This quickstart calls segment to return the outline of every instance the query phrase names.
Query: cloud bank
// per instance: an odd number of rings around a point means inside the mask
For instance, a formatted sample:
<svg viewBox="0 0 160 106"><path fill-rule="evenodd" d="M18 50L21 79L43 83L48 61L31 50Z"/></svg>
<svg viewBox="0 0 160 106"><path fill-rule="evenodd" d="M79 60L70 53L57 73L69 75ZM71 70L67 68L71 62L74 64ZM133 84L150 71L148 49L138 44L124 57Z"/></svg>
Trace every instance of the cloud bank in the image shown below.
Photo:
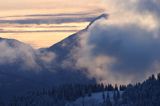
<svg viewBox="0 0 160 106"><path fill-rule="evenodd" d="M160 27L160 19L158 18L160 14L160 4L159 0L140 0L142 1L136 0L103 0L106 4L106 10L109 14L109 18L107 20L103 18L97 21L91 25L87 32L82 35L80 42L80 47L74 49L73 52L74 57L77 61L76 63L76 67L81 68L86 68L87 70L88 76L92 78L96 78L98 82L115 83L125 83L141 81L149 75L153 73L159 72L160 58L160 31L159 33Z"/></svg>
<svg viewBox="0 0 160 106"><path fill-rule="evenodd" d="M0 65L8 65L8 66L13 64L13 65L17 66L15 65L20 65L20 69L27 70L41 70L42 66L41 68L40 62L42 64L47 64L45 65L50 64L48 63L55 60L53 59L57 56L52 52L42 52L38 50L33 49L32 47L28 45L18 41L11 39L6 39L0 38Z"/></svg>

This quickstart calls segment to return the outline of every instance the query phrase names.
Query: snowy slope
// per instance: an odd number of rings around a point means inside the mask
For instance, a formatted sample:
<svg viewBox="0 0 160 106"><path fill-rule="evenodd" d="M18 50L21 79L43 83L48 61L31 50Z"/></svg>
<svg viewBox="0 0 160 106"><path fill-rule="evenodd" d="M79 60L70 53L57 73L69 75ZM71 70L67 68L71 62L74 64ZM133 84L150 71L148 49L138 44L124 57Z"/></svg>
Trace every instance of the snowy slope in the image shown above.
<svg viewBox="0 0 160 106"><path fill-rule="evenodd" d="M104 101L103 96L104 94L106 99L108 94L110 99L110 100L113 104L114 100L113 98L114 94L114 91L104 91L106 92L92 93L91 96L86 95L84 98L82 97L79 98L75 101L71 103L66 104L66 106L83 106L83 104L86 106L98 106L102 105ZM122 93L124 92L120 91L120 95L122 95Z"/></svg>

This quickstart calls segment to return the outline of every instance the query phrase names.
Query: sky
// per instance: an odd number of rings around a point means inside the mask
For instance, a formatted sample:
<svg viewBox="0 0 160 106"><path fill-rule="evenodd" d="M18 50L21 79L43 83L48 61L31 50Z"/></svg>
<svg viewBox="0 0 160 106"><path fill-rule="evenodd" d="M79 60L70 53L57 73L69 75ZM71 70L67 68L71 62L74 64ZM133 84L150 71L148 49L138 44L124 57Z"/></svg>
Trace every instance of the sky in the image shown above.
<svg viewBox="0 0 160 106"><path fill-rule="evenodd" d="M104 12L104 3L99 0L88 0L90 1L82 0L31 0L0 0L0 37L17 39L28 44L29 44L35 48L39 48L48 47L58 42L72 34L80 30L85 28L89 23L90 21Z"/></svg>

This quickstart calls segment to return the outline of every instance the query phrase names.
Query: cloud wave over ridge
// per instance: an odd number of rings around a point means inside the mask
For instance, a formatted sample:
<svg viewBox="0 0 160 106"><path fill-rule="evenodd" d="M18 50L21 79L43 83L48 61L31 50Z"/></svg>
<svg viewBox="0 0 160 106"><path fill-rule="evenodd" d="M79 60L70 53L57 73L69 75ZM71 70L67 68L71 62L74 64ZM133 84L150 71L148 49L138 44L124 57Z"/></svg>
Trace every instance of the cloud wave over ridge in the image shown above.
<svg viewBox="0 0 160 106"><path fill-rule="evenodd" d="M107 19L102 18L93 23L87 31L86 33L81 36L80 45L82 46L75 48L73 53L74 57L77 61L75 66L79 68L84 68L88 69L88 76L92 78L96 78L98 82L115 83L125 83L141 81L149 75L155 73L160 72L160 46L159 48L160 42L160 19L158 18L160 14L160 1L158 0L117 0L103 0L106 4L106 12L109 13L109 18Z"/></svg>

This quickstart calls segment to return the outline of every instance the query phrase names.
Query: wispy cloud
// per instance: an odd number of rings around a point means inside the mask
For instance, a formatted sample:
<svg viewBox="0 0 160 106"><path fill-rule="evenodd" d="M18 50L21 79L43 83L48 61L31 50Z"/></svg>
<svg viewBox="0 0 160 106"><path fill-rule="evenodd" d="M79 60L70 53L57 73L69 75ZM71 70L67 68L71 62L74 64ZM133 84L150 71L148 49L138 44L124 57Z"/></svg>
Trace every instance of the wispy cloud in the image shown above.
<svg viewBox="0 0 160 106"><path fill-rule="evenodd" d="M39 70L41 69L41 65L40 67L39 62L40 60L43 64L47 64L52 61L53 61L56 55L52 52L42 52L38 50L33 49L32 47L28 45L13 39L6 39L0 38L0 51L4 51L2 52L0 52L0 65L4 65L5 64L9 65L13 64L17 62L22 62L18 64L20 64L20 68L24 69L25 70L30 70L34 69ZM17 65L16 63L15 65Z"/></svg>
<svg viewBox="0 0 160 106"><path fill-rule="evenodd" d="M23 19L9 20L0 20L1 25L2 23L5 24L3 23L16 24L59 24L66 23L81 22L88 22L93 20L95 18L93 17L84 17L82 18L78 17L80 18L76 17L78 18L74 17L62 17L64 18L60 17L55 18L57 17L49 17L51 18L43 19L45 18L30 19Z"/></svg>
<svg viewBox="0 0 160 106"><path fill-rule="evenodd" d="M83 12L69 13L60 13L54 14L56 13L50 14L37 14L23 15L19 15L5 16L1 16L0 18L15 18L22 17L20 18L27 17L50 17L51 16L58 17L62 16L60 17L69 16L75 17L80 16L78 17L82 16L86 16L90 15L94 16L103 12L104 12L104 9L96 9L92 10Z"/></svg>
<svg viewBox="0 0 160 106"><path fill-rule="evenodd" d="M28 33L41 32L77 32L79 30L42 30L28 31L16 31L6 30L0 29L0 33Z"/></svg>
<svg viewBox="0 0 160 106"><path fill-rule="evenodd" d="M65 23L82 22L88 22L92 21L95 17L101 14L104 10L102 9L97 9L92 11L86 12L72 13L50 14L36 14L26 15L22 15L10 16L0 17L0 23L1 23L5 24L3 23L18 24L56 24Z"/></svg>
<svg viewBox="0 0 160 106"><path fill-rule="evenodd" d="M101 9L95 9L95 10L83 12L73 13L66 13L48 14L38 14L22 15L8 16L0 17L0 25L1 23L0 29L1 27L0 33L26 33L43 32L76 32L79 30L81 30L79 24L80 23L85 22L89 22L91 21L105 10ZM77 23L73 25L71 24L70 26L68 23ZM43 25L44 24L46 25ZM23 28L25 29L22 29Z"/></svg>

